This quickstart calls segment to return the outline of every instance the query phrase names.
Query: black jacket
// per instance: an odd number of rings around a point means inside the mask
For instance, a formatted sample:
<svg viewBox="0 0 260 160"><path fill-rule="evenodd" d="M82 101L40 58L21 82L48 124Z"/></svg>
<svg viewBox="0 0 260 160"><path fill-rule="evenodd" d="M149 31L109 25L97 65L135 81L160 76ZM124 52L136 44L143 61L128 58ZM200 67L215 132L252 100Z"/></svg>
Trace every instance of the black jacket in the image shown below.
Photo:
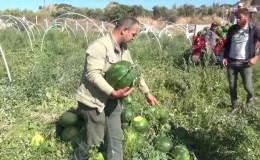
<svg viewBox="0 0 260 160"><path fill-rule="evenodd" d="M260 53L256 53L256 42L259 41L260 41L260 29L254 24L249 24L249 43L248 48L249 46L249 58L253 58L256 54L260 56ZM232 37L240 28L238 24L234 24L236 25L231 26L227 33L226 40L224 46L224 58L229 58L230 51L231 45Z"/></svg>

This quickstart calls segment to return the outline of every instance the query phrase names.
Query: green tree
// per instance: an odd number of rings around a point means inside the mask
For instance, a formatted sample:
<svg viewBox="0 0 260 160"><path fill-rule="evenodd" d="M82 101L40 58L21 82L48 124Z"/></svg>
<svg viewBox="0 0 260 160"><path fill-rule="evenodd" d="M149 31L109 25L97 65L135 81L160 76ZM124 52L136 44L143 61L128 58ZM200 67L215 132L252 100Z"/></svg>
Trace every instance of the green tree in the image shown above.
<svg viewBox="0 0 260 160"><path fill-rule="evenodd" d="M157 5L153 7L153 18L155 19L162 18L166 18L166 17L168 14L169 9L168 8L164 6L159 6Z"/></svg>
<svg viewBox="0 0 260 160"><path fill-rule="evenodd" d="M140 5L136 5L132 6L133 10L133 16L143 16L145 12L144 8Z"/></svg>
<svg viewBox="0 0 260 160"><path fill-rule="evenodd" d="M197 7L196 13L201 16L207 16L208 14L208 7L205 5L200 6L198 9Z"/></svg>
<svg viewBox="0 0 260 160"><path fill-rule="evenodd" d="M213 13L213 14L218 16L221 17L222 13L222 8L219 3L213 3L212 7Z"/></svg>
<svg viewBox="0 0 260 160"><path fill-rule="evenodd" d="M104 16L105 14L104 20L111 21L119 18L126 15L127 14L127 10L124 9L127 7L121 6L116 6L105 10Z"/></svg>
<svg viewBox="0 0 260 160"><path fill-rule="evenodd" d="M194 5L184 4L184 5L179 7L178 10L178 15L181 16L187 17L192 16L194 16L196 11L195 6Z"/></svg>
<svg viewBox="0 0 260 160"><path fill-rule="evenodd" d="M101 9L96 9L92 10L92 11L90 15L91 18L97 19L101 20L102 19L104 15L104 11Z"/></svg>
<svg viewBox="0 0 260 160"><path fill-rule="evenodd" d="M4 10L3 14L6 15L11 15L19 17L23 16L22 15L22 11L19 9L8 9Z"/></svg>

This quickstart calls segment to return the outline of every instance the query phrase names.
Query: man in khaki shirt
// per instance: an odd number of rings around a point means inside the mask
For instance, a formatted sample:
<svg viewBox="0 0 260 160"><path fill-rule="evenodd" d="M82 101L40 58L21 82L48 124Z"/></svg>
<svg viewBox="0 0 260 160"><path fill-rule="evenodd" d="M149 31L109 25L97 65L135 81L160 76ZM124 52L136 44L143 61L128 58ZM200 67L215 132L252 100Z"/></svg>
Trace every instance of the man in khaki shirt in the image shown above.
<svg viewBox="0 0 260 160"><path fill-rule="evenodd" d="M72 159L79 160L88 159L88 150L91 149L91 145L101 143L105 136L108 142L107 151L107 159L123 160L123 150L122 146L123 136L123 132L121 126L121 117L122 107L120 99L124 98L131 94L134 88L127 87L122 89L116 90L108 84L103 77L105 73L111 65L121 60L126 60L133 63L131 56L126 44L134 39L140 28L139 23L134 17L122 17L117 23L114 30L109 34L97 40L89 46L86 52L86 56L85 63L80 85L77 91L76 98L78 102L78 108L84 117L85 125L87 129L85 142L82 142L72 155ZM155 105L158 103L155 97L150 92L148 87L142 77L140 80L139 90L145 95L148 104Z"/></svg>

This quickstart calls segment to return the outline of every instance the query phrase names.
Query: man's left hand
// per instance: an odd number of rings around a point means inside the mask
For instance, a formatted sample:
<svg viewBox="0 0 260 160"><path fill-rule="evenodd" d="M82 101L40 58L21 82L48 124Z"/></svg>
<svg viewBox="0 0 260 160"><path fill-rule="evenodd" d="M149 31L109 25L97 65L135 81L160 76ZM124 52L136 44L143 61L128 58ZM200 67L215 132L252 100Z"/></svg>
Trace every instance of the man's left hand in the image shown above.
<svg viewBox="0 0 260 160"><path fill-rule="evenodd" d="M158 102L156 98L149 92L145 94L147 95L146 96L147 104L151 105L155 105L159 103Z"/></svg>
<svg viewBox="0 0 260 160"><path fill-rule="evenodd" d="M251 66L255 65L259 58L259 56L257 54L256 56L250 59L249 62L250 67Z"/></svg>

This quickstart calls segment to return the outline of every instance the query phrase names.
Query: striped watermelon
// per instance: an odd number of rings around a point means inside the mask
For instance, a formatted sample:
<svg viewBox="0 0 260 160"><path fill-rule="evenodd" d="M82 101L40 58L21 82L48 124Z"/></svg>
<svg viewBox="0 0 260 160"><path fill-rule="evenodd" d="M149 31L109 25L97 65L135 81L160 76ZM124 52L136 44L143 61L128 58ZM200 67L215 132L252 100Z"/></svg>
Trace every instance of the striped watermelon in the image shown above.
<svg viewBox="0 0 260 160"><path fill-rule="evenodd" d="M127 61L122 60L110 66L105 74L105 78L108 83L116 90L131 86L133 85L134 80L138 78L139 76L138 70L137 70L136 66L131 63Z"/></svg>
<svg viewBox="0 0 260 160"><path fill-rule="evenodd" d="M191 160L191 155L190 157L189 151L186 147L186 146L179 144L181 145L174 146L170 151L171 154L175 160Z"/></svg>

